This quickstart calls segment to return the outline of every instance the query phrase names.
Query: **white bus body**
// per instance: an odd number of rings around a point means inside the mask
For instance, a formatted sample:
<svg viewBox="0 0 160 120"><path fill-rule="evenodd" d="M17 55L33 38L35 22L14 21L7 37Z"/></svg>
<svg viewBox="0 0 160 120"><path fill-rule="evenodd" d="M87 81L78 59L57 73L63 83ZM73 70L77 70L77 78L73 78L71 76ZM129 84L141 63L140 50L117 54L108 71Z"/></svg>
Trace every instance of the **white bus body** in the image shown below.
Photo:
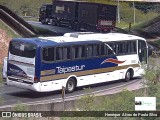
<svg viewBox="0 0 160 120"><path fill-rule="evenodd" d="M7 57L5 57L3 61L2 72L2 78L5 79L7 78Z"/></svg>
<svg viewBox="0 0 160 120"><path fill-rule="evenodd" d="M51 37L29 38L25 38L15 39L10 42L8 60L7 80L7 84L10 85L26 89L28 89L40 92L59 90L64 86L67 92L73 92L76 87L93 84L111 81L115 80L124 79L127 81L134 77L140 76L143 72L142 64L147 64L148 60L147 61L148 53L147 48L147 44L145 39L137 36L125 34L117 33L109 33L105 34L97 33L67 33L63 36L59 37Z"/></svg>

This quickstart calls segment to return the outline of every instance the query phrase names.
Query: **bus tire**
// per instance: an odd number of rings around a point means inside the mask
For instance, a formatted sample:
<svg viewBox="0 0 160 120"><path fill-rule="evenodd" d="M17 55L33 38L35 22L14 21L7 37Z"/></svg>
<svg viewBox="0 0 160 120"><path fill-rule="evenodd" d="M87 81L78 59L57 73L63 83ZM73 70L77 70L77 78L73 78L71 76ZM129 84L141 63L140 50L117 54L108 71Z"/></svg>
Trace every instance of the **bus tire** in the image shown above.
<svg viewBox="0 0 160 120"><path fill-rule="evenodd" d="M67 80L66 89L66 93L71 93L75 90L76 84L76 82L74 78L69 78L68 82Z"/></svg>
<svg viewBox="0 0 160 120"><path fill-rule="evenodd" d="M133 72L131 71L134 71L130 69L128 70L127 71L125 77L125 81L127 82L131 80L133 76Z"/></svg>

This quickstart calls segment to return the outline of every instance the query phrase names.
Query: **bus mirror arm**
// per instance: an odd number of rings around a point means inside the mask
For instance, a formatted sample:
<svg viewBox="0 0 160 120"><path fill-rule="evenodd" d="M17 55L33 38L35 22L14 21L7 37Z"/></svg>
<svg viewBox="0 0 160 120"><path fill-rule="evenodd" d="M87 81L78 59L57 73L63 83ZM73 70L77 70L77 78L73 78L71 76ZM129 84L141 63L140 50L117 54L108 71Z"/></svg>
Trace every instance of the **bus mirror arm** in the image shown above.
<svg viewBox="0 0 160 120"><path fill-rule="evenodd" d="M115 52L113 51L112 47L110 47L106 42L105 44L113 53L115 56Z"/></svg>

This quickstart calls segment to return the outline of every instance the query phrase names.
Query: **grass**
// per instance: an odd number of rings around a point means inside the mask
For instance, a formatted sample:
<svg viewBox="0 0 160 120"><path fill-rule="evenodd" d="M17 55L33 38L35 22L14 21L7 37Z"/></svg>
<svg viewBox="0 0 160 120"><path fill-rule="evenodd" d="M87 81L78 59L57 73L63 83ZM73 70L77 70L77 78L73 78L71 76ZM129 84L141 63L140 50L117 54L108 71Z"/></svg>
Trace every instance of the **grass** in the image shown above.
<svg viewBox="0 0 160 120"><path fill-rule="evenodd" d="M12 38L16 38L23 37L21 36L8 27L5 23L0 20L0 29L1 29L5 31L8 37ZM32 26L36 31L37 32L37 36L58 36L61 35L57 33L49 30L47 29L42 28L34 26Z"/></svg>
<svg viewBox="0 0 160 120"><path fill-rule="evenodd" d="M26 21L34 21L38 22L39 21L38 17L21 17Z"/></svg>
<svg viewBox="0 0 160 120"><path fill-rule="evenodd" d="M159 31L156 30L158 27L160 27L160 25L158 26L157 27L156 29L155 27L155 31L153 28L151 29L146 30L147 27L151 27L157 25L155 24L159 25L157 24L160 20L160 16L157 16L149 20L138 24L132 27L132 31L134 32L134 31L143 37L151 39L154 39L159 36Z"/></svg>
<svg viewBox="0 0 160 120"><path fill-rule="evenodd" d="M7 25L3 22L0 20L0 29L5 30L8 36L12 38L19 37L21 36L19 35L11 29L7 26L9 25Z"/></svg>
<svg viewBox="0 0 160 120"><path fill-rule="evenodd" d="M140 29L141 27L141 29L144 28L145 28L157 22L159 22L160 18L160 16L157 16L149 20L136 25L135 27L134 25L134 29Z"/></svg>
<svg viewBox="0 0 160 120"><path fill-rule="evenodd" d="M3 79L2 76L2 64L0 64L0 83L1 83Z"/></svg>
<svg viewBox="0 0 160 120"><path fill-rule="evenodd" d="M129 26L129 24L125 22L122 22L118 23L117 21L116 26L116 27L124 29L122 28L128 28Z"/></svg>

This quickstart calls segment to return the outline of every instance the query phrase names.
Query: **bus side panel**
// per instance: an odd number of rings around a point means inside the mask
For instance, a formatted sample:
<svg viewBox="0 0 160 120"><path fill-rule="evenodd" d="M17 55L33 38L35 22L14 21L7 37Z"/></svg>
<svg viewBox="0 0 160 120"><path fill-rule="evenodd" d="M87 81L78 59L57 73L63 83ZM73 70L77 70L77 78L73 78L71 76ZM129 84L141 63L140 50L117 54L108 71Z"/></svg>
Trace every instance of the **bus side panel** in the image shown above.
<svg viewBox="0 0 160 120"><path fill-rule="evenodd" d="M108 77L108 80L107 77L107 72L113 72L116 68L118 65L114 63L109 62L105 62L106 59L109 59L105 57L106 58L96 58L85 60L70 61L53 63L48 64L44 63L42 63L41 70L41 82L53 81L52 85L53 84L56 84L60 86L64 85L69 77L70 76L76 76L78 80L78 86L80 85L91 84L108 81L112 80L113 78ZM60 80L60 81L63 79L65 80L61 82L55 82L55 81ZM112 56L113 59L117 59L116 56ZM113 74L112 75L113 77Z"/></svg>
<svg viewBox="0 0 160 120"><path fill-rule="evenodd" d="M106 75L109 73L101 73L99 74L93 74L86 76L82 76L78 77L77 87L78 86L80 86L92 84L101 83L109 81L112 81L113 79L113 78L110 73L110 75Z"/></svg>
<svg viewBox="0 0 160 120"><path fill-rule="evenodd" d="M139 67L140 69L139 60L137 54L132 54L130 55L123 55L116 57L121 61L125 61L125 62L119 65L120 67L121 65L123 69L120 69L117 73L117 75L119 74L120 75L115 77L117 78L114 79L118 79L118 76L120 80L121 79L124 79L126 74L126 73L129 68L133 69L134 75L133 73L134 76L133 77L141 75L140 74ZM127 66L125 67L123 67L123 66Z"/></svg>

